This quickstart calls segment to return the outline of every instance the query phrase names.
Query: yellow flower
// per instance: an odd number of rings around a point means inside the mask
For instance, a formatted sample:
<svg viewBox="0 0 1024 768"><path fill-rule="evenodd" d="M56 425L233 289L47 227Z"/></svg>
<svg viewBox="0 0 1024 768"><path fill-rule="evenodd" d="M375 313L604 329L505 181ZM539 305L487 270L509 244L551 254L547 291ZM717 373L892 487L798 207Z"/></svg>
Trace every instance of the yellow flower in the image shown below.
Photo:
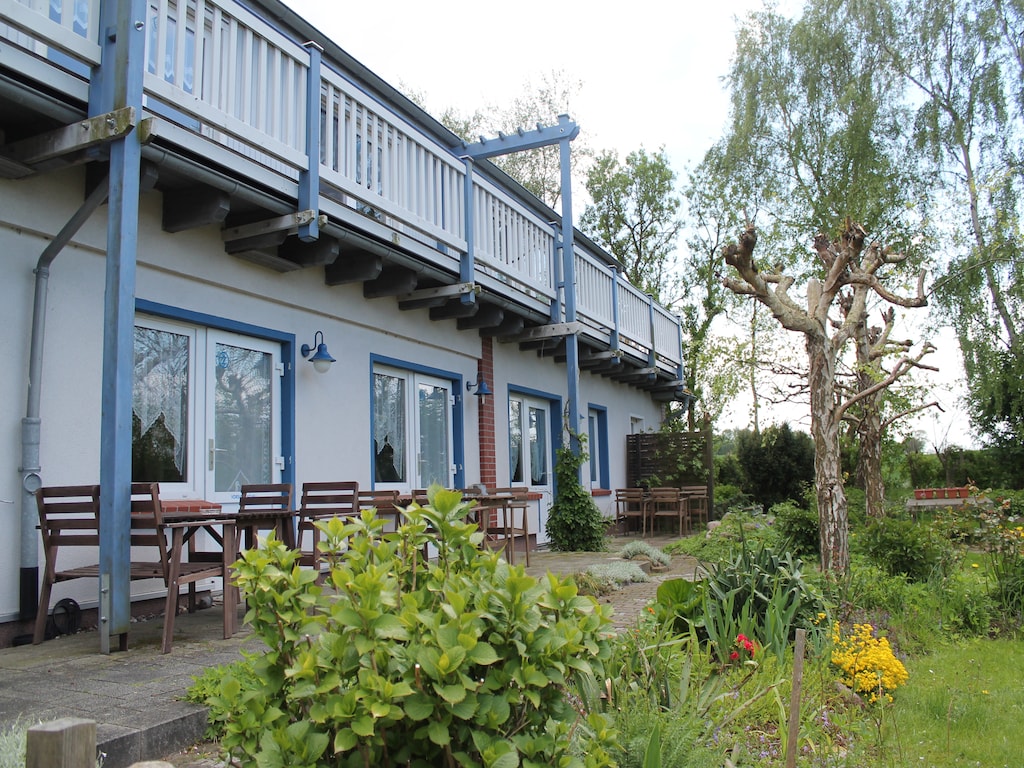
<svg viewBox="0 0 1024 768"><path fill-rule="evenodd" d="M979 568L979 564L975 563L973 563L972 562L971 567L976 569Z"/></svg>
<svg viewBox="0 0 1024 768"><path fill-rule="evenodd" d="M874 637L874 627L870 624L855 624L850 635L842 637L838 621L833 626L833 641L832 662L841 672L841 681L850 688L869 697L870 702L892 702L891 691L906 683L909 676L903 664L894 655L886 637Z"/></svg>

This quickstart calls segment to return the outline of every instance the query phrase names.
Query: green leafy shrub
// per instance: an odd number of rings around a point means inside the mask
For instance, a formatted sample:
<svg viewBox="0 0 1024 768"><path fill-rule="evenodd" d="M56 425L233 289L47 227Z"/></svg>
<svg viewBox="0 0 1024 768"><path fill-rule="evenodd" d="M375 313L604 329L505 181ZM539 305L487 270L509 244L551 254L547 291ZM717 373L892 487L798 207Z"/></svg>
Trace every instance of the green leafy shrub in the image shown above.
<svg viewBox="0 0 1024 768"><path fill-rule="evenodd" d="M812 439L807 433L792 430L787 423L772 425L759 432L741 431L737 437L737 452L745 480L744 490L765 508L784 501L800 499L807 485L812 484L814 477L814 448Z"/></svg>
<svg viewBox="0 0 1024 768"><path fill-rule="evenodd" d="M775 525L779 533L788 543L789 549L794 555L802 557L809 556L817 558L820 553L820 545L819 522L817 513L809 509L803 508L793 502L783 502L772 507L770 513L775 519Z"/></svg>
<svg viewBox="0 0 1024 768"><path fill-rule="evenodd" d="M583 449L585 439L579 435L580 451L574 451L570 445L564 445L557 450L554 471L557 489L555 499L550 509L546 529L552 549L556 551L603 551L606 547L606 536L609 520L603 517L590 494L580 483L580 469L589 456Z"/></svg>
<svg viewBox="0 0 1024 768"><path fill-rule="evenodd" d="M952 546L947 539L930 528L907 519L883 518L873 521L863 528L856 540L860 549L892 575L902 574L913 581L925 581L934 576L948 574L955 559Z"/></svg>
<svg viewBox="0 0 1024 768"><path fill-rule="evenodd" d="M714 502L713 519L721 519L731 511L741 509L748 509L754 505L754 500L749 495L745 494L739 486L724 484L715 486L714 493Z"/></svg>
<svg viewBox="0 0 1024 768"><path fill-rule="evenodd" d="M988 573L992 583L991 594L997 605L1005 612L1019 621L1024 612L1024 530L1018 524L1020 513L1024 511L1021 504L1022 494L1002 492L1006 495L993 495L991 505L982 508L978 516L980 529L979 542L985 547L988 563ZM976 496L980 502L986 502L989 492L981 492Z"/></svg>
<svg viewBox="0 0 1024 768"><path fill-rule="evenodd" d="M334 519L319 524L325 536L322 548L329 566L325 586L317 583L314 571L298 568L298 554L271 538L266 547L246 552L236 567L236 578L250 606L246 618L267 649L248 658L255 680L243 668L228 668L214 694L205 699L215 721L223 724L222 747L242 766L309 768L324 766L605 766L615 737L603 715L587 713L580 702L592 699L610 652L607 614L592 598L580 596L574 583L549 574L541 583L479 546L483 537L465 518L468 507L457 493L432 489L429 506L407 508L405 522L396 533L381 534L383 523L369 510L353 521ZM573 739L587 739L586 756L582 756ZM428 545L437 550L434 559L424 557Z"/></svg>
<svg viewBox="0 0 1024 768"><path fill-rule="evenodd" d="M988 636L996 615L996 603L983 581L977 578L968 578L959 572L942 583L940 593L943 626L958 635L965 637Z"/></svg>

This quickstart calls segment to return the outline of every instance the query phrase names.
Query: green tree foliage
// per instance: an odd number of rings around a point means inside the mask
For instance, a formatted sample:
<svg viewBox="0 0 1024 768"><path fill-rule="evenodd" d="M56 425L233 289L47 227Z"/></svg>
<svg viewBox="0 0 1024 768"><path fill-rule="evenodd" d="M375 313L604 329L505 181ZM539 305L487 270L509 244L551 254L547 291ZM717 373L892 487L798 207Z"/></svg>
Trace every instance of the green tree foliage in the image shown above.
<svg viewBox="0 0 1024 768"><path fill-rule="evenodd" d="M667 305L672 305L676 291L676 281L672 272L675 243L682 224L678 217L680 202L675 190L676 176L663 149L651 155L642 148L629 154L623 165L614 152L606 151L598 155L587 176L586 187L593 201L583 212L580 222L581 229L618 259L626 276L632 284Z"/></svg>
<svg viewBox="0 0 1024 768"><path fill-rule="evenodd" d="M737 444L737 454L745 480L743 489L767 510L775 504L788 501L802 503L805 496L805 490L814 480L814 447L812 439L806 433L792 430L788 423L770 426L759 434L749 431L739 432Z"/></svg>
<svg viewBox="0 0 1024 768"><path fill-rule="evenodd" d="M737 35L737 55L728 77L732 105L722 164L748 182L728 185L733 211L747 210L749 220L758 219L760 236L776 258L794 260L808 268L806 240L810 233L838 234L849 217L863 225L874 236L903 250L920 228L919 203L927 197L927 184L920 178L900 128L906 116L897 80L880 49L867 43L854 20L873 11L870 0L811 0L798 20L788 20L770 8L750 14Z"/></svg>
<svg viewBox="0 0 1024 768"><path fill-rule="evenodd" d="M1017 0L896 0L866 22L909 90L908 100L916 105L911 131L941 195L935 218L946 248L954 252L935 286L936 299L958 335L967 377L970 411L974 425L992 441L1019 444L1024 438L1024 341L1021 337L1024 314L1024 256L1021 252L1021 196L1024 184L1019 162L1024 144L1024 6Z"/></svg>
<svg viewBox="0 0 1024 768"><path fill-rule="evenodd" d="M740 211L728 207L727 201L737 196L726 191L737 178L728 172L721 147L717 145L709 150L700 164L689 173L684 189L687 253L679 260L678 275L686 289L675 306L681 319L684 332L684 374L688 388L696 395L689 408L689 428L695 428L697 421L695 411L698 407L713 420L730 400L735 399L747 379L750 345L737 339L711 333L715 321L727 313L733 317L744 312L744 303L722 285L720 277L723 266L721 251L729 236L742 225Z"/></svg>

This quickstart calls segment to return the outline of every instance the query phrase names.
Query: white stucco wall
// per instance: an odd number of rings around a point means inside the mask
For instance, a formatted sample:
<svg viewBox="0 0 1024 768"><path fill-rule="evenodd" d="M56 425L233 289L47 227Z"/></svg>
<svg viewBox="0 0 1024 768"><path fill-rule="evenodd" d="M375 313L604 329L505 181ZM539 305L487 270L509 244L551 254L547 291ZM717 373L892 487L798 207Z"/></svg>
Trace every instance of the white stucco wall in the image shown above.
<svg viewBox="0 0 1024 768"><path fill-rule="evenodd" d="M369 487L372 476L370 437L370 355L384 356L475 380L482 342L476 331L457 332L455 320L431 322L427 310L401 312L393 298L363 299L361 284L326 287L321 268L282 274L226 255L218 228L210 227L170 235L161 230L161 194L151 191L142 197L136 297L148 301L292 334L297 345L311 343L318 330L339 362L322 376L300 357L295 360L295 482L352 478ZM106 207L101 207L52 265L49 284L41 406L41 466L44 485L92 483L99 481L100 401L106 229ZM76 168L17 181L0 180L0 248L4 277L0 284L0 391L4 405L0 413L0 517L5 535L0 538L0 622L12 619L18 610L19 536L21 513L21 420L25 413L35 265L49 238L61 228L83 200L84 172ZM508 482L508 394L510 385L565 398L566 366L511 344L494 343L494 395L498 484ZM625 483L625 439L632 416L642 416L648 426L657 426L661 409L645 393L585 371L580 378L581 408L592 402L608 409L610 484L613 489ZM466 484L480 481L477 426L478 399L462 397ZM70 594L84 605L95 602L94 586L55 587L53 601ZM598 506L611 515L610 497L600 497Z"/></svg>

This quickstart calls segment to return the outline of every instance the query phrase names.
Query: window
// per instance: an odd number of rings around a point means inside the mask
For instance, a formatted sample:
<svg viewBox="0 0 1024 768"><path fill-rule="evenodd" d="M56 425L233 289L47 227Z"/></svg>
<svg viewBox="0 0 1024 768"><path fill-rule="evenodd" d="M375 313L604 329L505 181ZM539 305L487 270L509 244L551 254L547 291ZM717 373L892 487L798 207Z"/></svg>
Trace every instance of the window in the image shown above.
<svg viewBox="0 0 1024 768"><path fill-rule="evenodd" d="M452 381L424 373L375 366L373 378L373 458L375 483L400 485L406 490L428 487L434 483L450 488L455 486L455 467L453 462Z"/></svg>

